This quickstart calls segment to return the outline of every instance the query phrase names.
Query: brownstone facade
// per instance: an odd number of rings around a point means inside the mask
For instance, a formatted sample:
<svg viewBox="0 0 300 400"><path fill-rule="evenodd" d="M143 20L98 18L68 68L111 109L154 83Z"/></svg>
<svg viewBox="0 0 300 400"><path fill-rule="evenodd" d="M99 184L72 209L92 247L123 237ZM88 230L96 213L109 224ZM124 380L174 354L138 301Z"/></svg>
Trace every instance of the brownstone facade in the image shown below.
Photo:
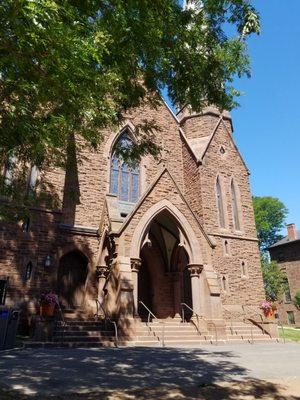
<svg viewBox="0 0 300 400"><path fill-rule="evenodd" d="M201 114L194 114L186 107L175 116L162 101L156 109L145 106L127 113L124 123L119 129L103 131L104 139L97 151L86 148L80 152L80 161L69 171L56 170L48 173L61 200L61 206L56 210L37 209L31 210L30 225L26 232L18 225L1 223L0 237L1 241L0 257L1 275L9 277L8 304L22 307L28 313L34 313L39 295L43 291L52 289L58 292L62 305L66 308L81 308L89 315L95 314L95 298L99 299L108 313L117 317L129 331L135 316L145 314L143 303L160 318L173 318L178 316L184 303L206 319L225 324L223 306L230 307L246 305L257 308L260 301L264 299L264 293L249 181L249 173L233 140L231 119L228 113L220 114L214 107L209 107ZM137 173L116 163L115 171L112 170L114 147L120 136L125 133L134 142L136 126L146 121L157 124L156 142L162 147L162 155L158 160L149 155L142 159ZM115 188L111 181L115 172ZM130 196L132 201L121 199ZM138 191L138 199L132 200Z"/></svg>
<svg viewBox="0 0 300 400"><path fill-rule="evenodd" d="M293 302L296 293L300 291L300 232L296 230L295 224L290 224L287 226L288 232L287 236L269 248L271 259L277 261L280 267L285 271L287 278L287 289L283 296L282 300L278 304L278 311L280 322L285 325L293 325L300 326L300 310L296 308Z"/></svg>

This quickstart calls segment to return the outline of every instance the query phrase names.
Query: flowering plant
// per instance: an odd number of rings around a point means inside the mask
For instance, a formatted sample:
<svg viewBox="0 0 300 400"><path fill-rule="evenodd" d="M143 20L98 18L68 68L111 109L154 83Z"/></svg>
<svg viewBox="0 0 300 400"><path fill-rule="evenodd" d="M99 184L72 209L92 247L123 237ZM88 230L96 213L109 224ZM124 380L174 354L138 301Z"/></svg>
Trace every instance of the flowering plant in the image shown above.
<svg viewBox="0 0 300 400"><path fill-rule="evenodd" d="M58 305L58 297L55 293L51 292L47 292L49 293L43 293L41 296L41 304L51 304Z"/></svg>
<svg viewBox="0 0 300 400"><path fill-rule="evenodd" d="M265 312L273 310L273 306L270 302L266 301L262 301L260 304L260 309L261 309Z"/></svg>

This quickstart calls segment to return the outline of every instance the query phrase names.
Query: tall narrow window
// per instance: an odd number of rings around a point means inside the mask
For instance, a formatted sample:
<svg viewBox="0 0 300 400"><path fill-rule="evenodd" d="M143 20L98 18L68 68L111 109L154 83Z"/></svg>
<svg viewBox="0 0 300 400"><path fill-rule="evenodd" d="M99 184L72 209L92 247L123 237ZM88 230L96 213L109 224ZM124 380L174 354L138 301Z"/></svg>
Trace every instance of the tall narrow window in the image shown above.
<svg viewBox="0 0 300 400"><path fill-rule="evenodd" d="M243 277L247 277L248 275L247 266L245 261L241 261L241 276Z"/></svg>
<svg viewBox="0 0 300 400"><path fill-rule="evenodd" d="M32 274L33 266L32 262L30 262L32 261L28 262L25 269L24 278L24 282L26 282L30 280Z"/></svg>
<svg viewBox="0 0 300 400"><path fill-rule="evenodd" d="M233 215L234 227L236 230L240 230L241 226L240 225L239 211L238 208L237 195L235 185L233 179L231 182L231 195L232 207Z"/></svg>
<svg viewBox="0 0 300 400"><path fill-rule="evenodd" d="M226 292L228 291L228 284L227 279L225 275L223 275L221 279L221 283L222 289L225 293Z"/></svg>
<svg viewBox="0 0 300 400"><path fill-rule="evenodd" d="M17 160L17 158L13 155L9 157L5 165L3 173L4 177L5 183L7 186L11 185L13 177L14 168L16 164Z"/></svg>
<svg viewBox="0 0 300 400"><path fill-rule="evenodd" d="M5 305L6 294L8 285L8 277L0 277L0 305Z"/></svg>
<svg viewBox="0 0 300 400"><path fill-rule="evenodd" d="M34 196L37 183L38 177L39 172L37 167L36 166L32 166L30 170L29 176L28 179L28 195L30 196Z"/></svg>
<svg viewBox="0 0 300 400"><path fill-rule="evenodd" d="M222 193L219 177L217 178L216 187L217 204L219 219L219 224L221 228L225 228L225 224L224 209Z"/></svg>
<svg viewBox="0 0 300 400"><path fill-rule="evenodd" d="M110 181L110 193L114 194L118 196L119 200L126 202L131 202L133 203L137 201L139 197L140 187L140 172L139 165L130 165L123 160L122 156L117 154L115 150L116 148L123 149L129 148L134 144L126 132L124 132L119 138L117 142L113 153L111 162Z"/></svg>
<svg viewBox="0 0 300 400"><path fill-rule="evenodd" d="M292 302L292 298L290 290L288 278L286 277L284 280L284 299L285 303L288 303Z"/></svg>
<svg viewBox="0 0 300 400"><path fill-rule="evenodd" d="M225 255L229 255L229 245L228 240L225 240L224 243L224 247Z"/></svg>

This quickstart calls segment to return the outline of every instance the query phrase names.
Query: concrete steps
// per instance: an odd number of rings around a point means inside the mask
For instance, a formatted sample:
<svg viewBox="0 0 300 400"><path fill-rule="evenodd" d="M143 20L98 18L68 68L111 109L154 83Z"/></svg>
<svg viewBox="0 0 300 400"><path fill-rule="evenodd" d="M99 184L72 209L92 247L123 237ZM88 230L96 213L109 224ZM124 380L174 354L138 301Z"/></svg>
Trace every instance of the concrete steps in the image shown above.
<svg viewBox="0 0 300 400"><path fill-rule="evenodd" d="M212 343L212 336L207 332L199 333L193 324L189 323L183 323L180 321L169 320L146 323L142 322L137 328L136 335L133 342L134 346L162 346L164 339L164 346L199 346L199 344L208 344Z"/></svg>
<svg viewBox="0 0 300 400"><path fill-rule="evenodd" d="M232 342L236 343L243 342L264 342L277 341L277 338L271 338L268 334L263 332L259 327L253 324L249 323L245 323L240 321L235 321L237 322L228 323L226 327L226 333L228 342Z"/></svg>
<svg viewBox="0 0 300 400"><path fill-rule="evenodd" d="M62 347L90 347L113 346L115 345L114 331L108 329L108 324L105 325L104 321L87 320L71 318L66 318L64 322L59 322L57 325L52 342L53 346Z"/></svg>

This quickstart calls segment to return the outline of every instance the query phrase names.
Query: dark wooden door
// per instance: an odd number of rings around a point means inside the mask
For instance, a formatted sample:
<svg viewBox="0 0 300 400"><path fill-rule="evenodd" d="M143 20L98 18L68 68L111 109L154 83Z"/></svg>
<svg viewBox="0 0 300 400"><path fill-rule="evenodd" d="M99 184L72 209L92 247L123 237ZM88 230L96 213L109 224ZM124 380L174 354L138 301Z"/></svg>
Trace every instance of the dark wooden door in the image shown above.
<svg viewBox="0 0 300 400"><path fill-rule="evenodd" d="M87 266L88 263L86 258L79 252L74 251L63 256L60 261L58 272L58 290L59 298L61 305L65 308L75 308L83 306L85 295L85 287L87 276L88 271Z"/></svg>

